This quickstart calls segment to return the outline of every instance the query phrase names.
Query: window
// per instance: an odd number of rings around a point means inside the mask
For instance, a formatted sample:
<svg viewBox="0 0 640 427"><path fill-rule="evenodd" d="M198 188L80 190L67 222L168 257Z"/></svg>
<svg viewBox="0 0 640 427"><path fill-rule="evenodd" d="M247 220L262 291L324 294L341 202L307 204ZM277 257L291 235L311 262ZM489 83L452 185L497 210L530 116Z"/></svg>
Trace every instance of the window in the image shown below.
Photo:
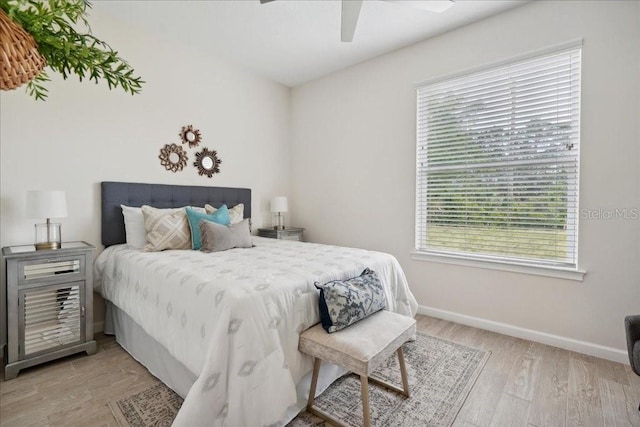
<svg viewBox="0 0 640 427"><path fill-rule="evenodd" d="M581 46L573 46L560 51L422 85L417 88L416 247L419 252L523 264L577 268L579 152L579 122Z"/></svg>

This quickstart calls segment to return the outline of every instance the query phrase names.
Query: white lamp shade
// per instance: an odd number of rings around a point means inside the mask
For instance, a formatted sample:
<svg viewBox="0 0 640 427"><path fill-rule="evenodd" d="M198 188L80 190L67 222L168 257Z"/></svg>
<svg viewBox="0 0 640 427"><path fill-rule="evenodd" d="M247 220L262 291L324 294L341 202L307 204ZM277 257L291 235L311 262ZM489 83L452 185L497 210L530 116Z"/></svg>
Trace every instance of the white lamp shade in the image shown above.
<svg viewBox="0 0 640 427"><path fill-rule="evenodd" d="M28 191L27 196L27 203L26 212L28 218L62 218L67 217L67 210L66 195L64 191Z"/></svg>
<svg viewBox="0 0 640 427"><path fill-rule="evenodd" d="M278 196L280 197L274 197L271 201L271 212L287 212L288 210L288 203L287 198L283 196Z"/></svg>

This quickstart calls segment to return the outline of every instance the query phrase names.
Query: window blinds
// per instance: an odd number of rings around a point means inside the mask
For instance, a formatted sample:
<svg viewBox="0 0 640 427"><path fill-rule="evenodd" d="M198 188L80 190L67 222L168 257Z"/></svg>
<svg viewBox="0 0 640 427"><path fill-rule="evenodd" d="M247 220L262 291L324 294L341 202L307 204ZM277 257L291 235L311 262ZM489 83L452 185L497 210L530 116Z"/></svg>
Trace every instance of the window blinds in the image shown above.
<svg viewBox="0 0 640 427"><path fill-rule="evenodd" d="M417 87L417 142L416 247L419 251L449 253L471 257L576 267L577 263L580 75L581 47L568 49Z"/></svg>

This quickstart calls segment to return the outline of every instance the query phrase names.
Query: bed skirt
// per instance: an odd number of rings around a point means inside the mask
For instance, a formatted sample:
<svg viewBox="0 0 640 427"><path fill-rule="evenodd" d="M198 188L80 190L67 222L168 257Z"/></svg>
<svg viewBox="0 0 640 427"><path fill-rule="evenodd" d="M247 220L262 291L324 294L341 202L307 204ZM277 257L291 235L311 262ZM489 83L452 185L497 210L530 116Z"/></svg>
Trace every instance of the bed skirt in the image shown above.
<svg viewBox="0 0 640 427"><path fill-rule="evenodd" d="M148 369L151 373L184 399L197 377L197 375L193 373L171 355L164 346L160 344L144 331L142 327L123 311L110 302L106 300L106 309L104 333L108 335L115 335L117 342L136 360ZM311 378L311 372L308 372L297 385L297 403L289 407L280 424L284 426L306 407ZM320 370L316 395L320 394L333 382L348 371L333 364L323 363Z"/></svg>

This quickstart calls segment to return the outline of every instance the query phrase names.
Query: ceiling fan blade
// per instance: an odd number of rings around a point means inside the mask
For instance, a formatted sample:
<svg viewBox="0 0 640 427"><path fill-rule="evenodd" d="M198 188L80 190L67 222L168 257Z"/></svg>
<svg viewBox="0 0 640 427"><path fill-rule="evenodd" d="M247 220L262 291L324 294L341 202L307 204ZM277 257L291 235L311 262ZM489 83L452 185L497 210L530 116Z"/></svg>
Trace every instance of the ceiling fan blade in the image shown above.
<svg viewBox="0 0 640 427"><path fill-rule="evenodd" d="M362 4L362 0L342 0L342 10L341 33L341 42L352 42L355 31Z"/></svg>
<svg viewBox="0 0 640 427"><path fill-rule="evenodd" d="M276 0L260 0L260 3L263 4L268 3Z"/></svg>
<svg viewBox="0 0 640 427"><path fill-rule="evenodd" d="M454 5L454 0L431 0L427 1L423 0L383 0L385 1L401 5L413 7L419 9L437 13L440 13L445 11Z"/></svg>

